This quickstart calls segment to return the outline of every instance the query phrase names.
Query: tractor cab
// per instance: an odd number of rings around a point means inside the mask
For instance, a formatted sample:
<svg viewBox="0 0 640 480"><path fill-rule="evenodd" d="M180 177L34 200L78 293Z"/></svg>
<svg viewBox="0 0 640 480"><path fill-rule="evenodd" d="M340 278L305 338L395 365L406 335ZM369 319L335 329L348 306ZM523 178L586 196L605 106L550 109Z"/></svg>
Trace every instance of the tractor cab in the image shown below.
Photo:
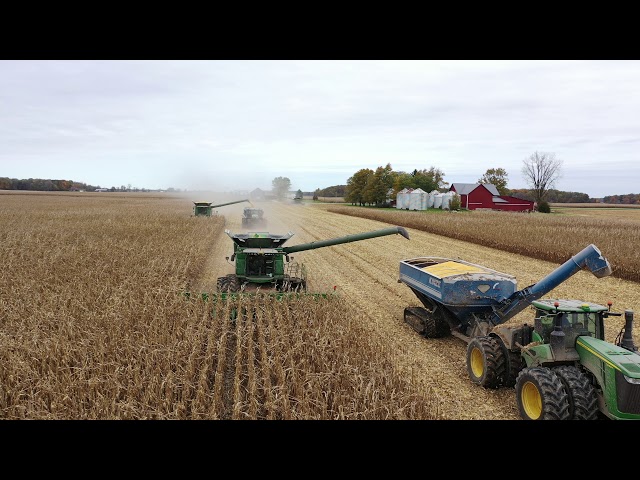
<svg viewBox="0 0 640 480"><path fill-rule="evenodd" d="M534 331L533 340L548 343L556 325L560 326L568 341L573 344L577 336L589 336L599 339L604 339L604 318L609 314L609 308L605 306L577 300L555 299L544 299L531 302L535 310Z"/></svg>

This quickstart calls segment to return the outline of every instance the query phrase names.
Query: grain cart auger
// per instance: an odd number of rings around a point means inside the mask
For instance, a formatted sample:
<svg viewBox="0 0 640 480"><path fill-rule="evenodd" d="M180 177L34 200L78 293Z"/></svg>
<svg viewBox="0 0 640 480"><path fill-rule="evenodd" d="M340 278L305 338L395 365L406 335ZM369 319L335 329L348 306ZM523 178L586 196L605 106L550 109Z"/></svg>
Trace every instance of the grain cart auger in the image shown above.
<svg viewBox="0 0 640 480"><path fill-rule="evenodd" d="M579 300L540 298L582 269L587 269L599 278L611 275L611 266L594 244L588 246L538 282L518 291L516 277L465 261L434 257L420 257L400 261L399 282L406 284L422 303L424 307L406 307L403 318L417 332L428 338L441 337L451 334L467 342L466 364L469 376L473 382L486 388L515 387L518 406L521 418L535 420L560 419L596 419L603 416L612 419L640 419L640 355L633 341L633 310L625 310L625 324L613 344L605 340L604 318L623 315L612 312L610 301L607 307ZM536 312L532 325L503 325L529 305Z"/></svg>
<svg viewBox="0 0 640 480"><path fill-rule="evenodd" d="M303 264L294 262L294 258L289 254L318 248L364 240L387 235L399 234L408 239L409 235L403 227L396 226L332 239L318 241L287 247L282 245L294 235L291 231L284 235L271 234L264 232L253 232L234 234L228 230L224 231L232 240L234 244L234 250L231 257L226 257L227 261L235 262L235 273L217 278L217 292L238 292L249 285L258 286L262 288L273 288L280 292L305 292L307 287L306 270Z"/></svg>
<svg viewBox="0 0 640 480"><path fill-rule="evenodd" d="M194 202L193 212L192 216L200 216L211 217L213 209L219 207L240 203L245 202L252 203L247 199L239 200L220 204L212 205L212 202Z"/></svg>

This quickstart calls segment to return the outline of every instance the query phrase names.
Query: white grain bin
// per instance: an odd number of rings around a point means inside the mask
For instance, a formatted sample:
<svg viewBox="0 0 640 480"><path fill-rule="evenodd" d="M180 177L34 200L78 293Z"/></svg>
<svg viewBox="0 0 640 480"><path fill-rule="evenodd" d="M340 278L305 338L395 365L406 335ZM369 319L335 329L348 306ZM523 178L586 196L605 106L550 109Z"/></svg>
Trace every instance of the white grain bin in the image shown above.
<svg viewBox="0 0 640 480"><path fill-rule="evenodd" d="M408 196L407 196L410 191L409 189L405 188L398 192L397 196L396 197L396 208L399 209L404 209L408 208Z"/></svg>
<svg viewBox="0 0 640 480"><path fill-rule="evenodd" d="M434 195L433 193L429 193L427 196L427 208L433 208L434 204Z"/></svg>
<svg viewBox="0 0 640 480"><path fill-rule="evenodd" d="M409 207L408 205L409 210L422 210L426 209L427 199L427 193L423 190L418 188L411 191L409 195Z"/></svg>
<svg viewBox="0 0 640 480"><path fill-rule="evenodd" d="M455 194L456 193L451 191L442 194L442 198L441 207L444 210L449 210L450 206L451 200Z"/></svg>
<svg viewBox="0 0 640 480"><path fill-rule="evenodd" d="M430 192L429 193L428 204L428 208L435 208L435 197L441 193L436 189L435 189Z"/></svg>
<svg viewBox="0 0 640 480"><path fill-rule="evenodd" d="M443 194L441 193L439 193L433 196L434 200L434 204L433 207L436 208L441 208L442 204Z"/></svg>

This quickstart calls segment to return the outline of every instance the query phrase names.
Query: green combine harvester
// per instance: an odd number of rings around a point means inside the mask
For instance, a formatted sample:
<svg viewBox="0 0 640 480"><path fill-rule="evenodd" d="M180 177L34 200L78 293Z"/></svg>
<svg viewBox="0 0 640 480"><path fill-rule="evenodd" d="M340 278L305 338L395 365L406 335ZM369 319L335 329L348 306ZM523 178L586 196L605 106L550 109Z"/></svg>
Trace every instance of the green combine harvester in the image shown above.
<svg viewBox="0 0 640 480"><path fill-rule="evenodd" d="M252 203L247 199L240 200L214 205L210 202L192 202L194 203L192 216L201 217L199 216L207 217L211 217L214 208L235 204L245 202Z"/></svg>
<svg viewBox="0 0 640 480"><path fill-rule="evenodd" d="M273 291L279 293L288 292L301 293L307 291L307 273L304 264L296 262L291 254L298 252L374 238L388 235L399 234L408 239L409 235L403 227L396 226L388 228L330 239L287 247L283 245L294 235L291 231L284 235L271 234L267 232L251 232L234 234L228 230L224 231L231 239L235 247L232 256L226 258L228 262L235 263L235 273L217 278L217 292L221 294L232 294L247 290L248 286L258 287L262 290Z"/></svg>

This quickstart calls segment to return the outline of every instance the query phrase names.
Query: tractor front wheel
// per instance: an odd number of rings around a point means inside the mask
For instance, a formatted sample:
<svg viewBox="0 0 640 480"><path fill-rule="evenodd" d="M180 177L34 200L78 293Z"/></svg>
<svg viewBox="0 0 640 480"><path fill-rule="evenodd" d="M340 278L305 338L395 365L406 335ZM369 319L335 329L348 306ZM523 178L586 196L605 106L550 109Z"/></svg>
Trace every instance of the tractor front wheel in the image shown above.
<svg viewBox="0 0 640 480"><path fill-rule="evenodd" d="M517 377L515 388L517 404L521 418L525 420L567 420L571 419L569 397L566 391L562 380L552 369L544 367L534 367L532 368L524 368Z"/></svg>
<svg viewBox="0 0 640 480"><path fill-rule="evenodd" d="M468 374L473 382L486 388L497 388L501 386L504 377L506 366L506 359L502 348L498 340L492 337L486 336L473 338L468 345L466 358Z"/></svg>

